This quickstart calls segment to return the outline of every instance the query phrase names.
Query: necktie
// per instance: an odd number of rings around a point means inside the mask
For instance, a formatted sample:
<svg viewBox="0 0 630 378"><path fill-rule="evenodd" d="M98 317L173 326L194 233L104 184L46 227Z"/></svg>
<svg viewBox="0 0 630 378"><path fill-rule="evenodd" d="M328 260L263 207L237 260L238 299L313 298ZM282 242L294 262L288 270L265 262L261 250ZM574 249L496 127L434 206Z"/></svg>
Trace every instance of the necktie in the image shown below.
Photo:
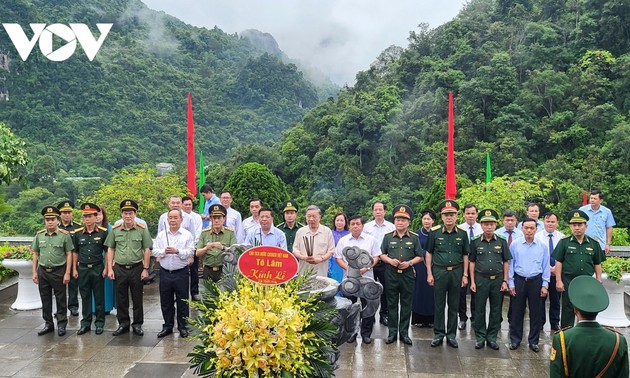
<svg viewBox="0 0 630 378"><path fill-rule="evenodd" d="M474 238L473 226L470 226L469 229L469 241L472 240L473 236Z"/></svg>
<svg viewBox="0 0 630 378"><path fill-rule="evenodd" d="M548 234L549 240L549 248L550 260L550 264L551 266L555 266L555 258L554 260L551 256L551 252L552 253L554 248L553 241L553 234L549 233L551 234Z"/></svg>
<svg viewBox="0 0 630 378"><path fill-rule="evenodd" d="M512 232L514 231L510 230L508 232L508 241L507 239L508 246L510 246L512 242Z"/></svg>

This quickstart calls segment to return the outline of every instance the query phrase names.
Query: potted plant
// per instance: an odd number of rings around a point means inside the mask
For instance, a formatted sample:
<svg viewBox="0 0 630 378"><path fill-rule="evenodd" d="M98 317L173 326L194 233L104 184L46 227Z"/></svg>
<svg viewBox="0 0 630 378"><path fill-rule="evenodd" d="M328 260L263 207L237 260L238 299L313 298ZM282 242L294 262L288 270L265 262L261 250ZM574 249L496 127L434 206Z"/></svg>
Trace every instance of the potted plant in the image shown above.
<svg viewBox="0 0 630 378"><path fill-rule="evenodd" d="M604 325L616 327L626 327L630 326L630 320L626 317L624 305L624 283L630 282L630 260L618 257L607 257L605 261L601 264L603 272L602 279L602 283L606 289L609 296L610 302L609 307L604 311L599 314L597 320Z"/></svg>
<svg viewBox="0 0 630 378"><path fill-rule="evenodd" d="M15 301L10 307L16 310L31 310L41 308L42 304L37 285L32 280L32 253L28 245L11 245L5 244L0 247L0 262L5 268L16 271L19 275L18 280L18 293Z"/></svg>

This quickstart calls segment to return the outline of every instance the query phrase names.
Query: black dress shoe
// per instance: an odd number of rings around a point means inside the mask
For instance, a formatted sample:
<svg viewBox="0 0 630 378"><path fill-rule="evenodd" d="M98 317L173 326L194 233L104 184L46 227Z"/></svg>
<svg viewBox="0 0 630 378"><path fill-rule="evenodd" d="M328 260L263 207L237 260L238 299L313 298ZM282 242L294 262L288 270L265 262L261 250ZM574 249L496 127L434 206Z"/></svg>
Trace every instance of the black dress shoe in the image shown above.
<svg viewBox="0 0 630 378"><path fill-rule="evenodd" d="M372 343L372 339L371 338L367 336L363 336L362 339L363 343L366 344L370 344Z"/></svg>
<svg viewBox="0 0 630 378"><path fill-rule="evenodd" d="M129 327L119 326L118 329L113 332L113 336L119 336L121 335L129 332Z"/></svg>
<svg viewBox="0 0 630 378"><path fill-rule="evenodd" d="M480 349L484 347L484 341L479 341L475 342L475 349Z"/></svg>
<svg viewBox="0 0 630 378"><path fill-rule="evenodd" d="M70 309L70 312L72 316L78 316L79 314L79 313L78 309Z"/></svg>
<svg viewBox="0 0 630 378"><path fill-rule="evenodd" d="M173 333L173 330L171 329L162 329L157 335L158 338L160 338L164 337Z"/></svg>
<svg viewBox="0 0 630 378"><path fill-rule="evenodd" d="M54 331L54 326L50 325L47 325L41 330L37 333L39 337L40 336L45 335L45 334L50 333Z"/></svg>
<svg viewBox="0 0 630 378"><path fill-rule="evenodd" d="M384 315L380 317L379 321L382 325L387 326L388 326L388 319L387 315Z"/></svg>
<svg viewBox="0 0 630 378"><path fill-rule="evenodd" d="M496 342L492 341L488 341L487 344L491 349L495 350L499 350L499 346Z"/></svg>
<svg viewBox="0 0 630 378"><path fill-rule="evenodd" d="M180 329L179 331L181 339L182 338L187 338L189 335L189 331L186 329Z"/></svg>
<svg viewBox="0 0 630 378"><path fill-rule="evenodd" d="M515 350L519 348L519 344L513 343L511 343L509 347L510 350Z"/></svg>
<svg viewBox="0 0 630 378"><path fill-rule="evenodd" d="M431 343L431 347L436 347L442 345L443 341L443 339L441 338L437 339L433 339Z"/></svg>
<svg viewBox="0 0 630 378"><path fill-rule="evenodd" d="M141 326L133 326L132 329L133 329L133 333L138 336L143 336L144 334L144 332Z"/></svg>
<svg viewBox="0 0 630 378"><path fill-rule="evenodd" d="M65 327L58 327L58 336L64 336L66 335L66 331Z"/></svg>
<svg viewBox="0 0 630 378"><path fill-rule="evenodd" d="M458 329L461 330L465 330L466 328L466 321L459 321L458 325Z"/></svg>
<svg viewBox="0 0 630 378"><path fill-rule="evenodd" d="M91 328L89 327L82 327L77 331L77 335L82 335L91 331Z"/></svg>
<svg viewBox="0 0 630 378"><path fill-rule="evenodd" d="M413 344L412 339L408 336L401 336L400 338L403 343L407 345L411 345Z"/></svg>
<svg viewBox="0 0 630 378"><path fill-rule="evenodd" d="M385 344L390 344L396 341L396 336L388 336L385 342L387 343Z"/></svg>
<svg viewBox="0 0 630 378"><path fill-rule="evenodd" d="M357 335L356 334L352 335L348 340L347 343L354 343L356 341Z"/></svg>
<svg viewBox="0 0 630 378"><path fill-rule="evenodd" d="M538 345L534 344L530 344L528 348L534 352L538 353L539 351L540 350Z"/></svg>
<svg viewBox="0 0 630 378"><path fill-rule="evenodd" d="M102 327L96 327L95 334L97 335L101 335L103 332L104 331Z"/></svg>
<svg viewBox="0 0 630 378"><path fill-rule="evenodd" d="M450 347L454 348L458 348L458 342L454 339L447 339L447 343Z"/></svg>

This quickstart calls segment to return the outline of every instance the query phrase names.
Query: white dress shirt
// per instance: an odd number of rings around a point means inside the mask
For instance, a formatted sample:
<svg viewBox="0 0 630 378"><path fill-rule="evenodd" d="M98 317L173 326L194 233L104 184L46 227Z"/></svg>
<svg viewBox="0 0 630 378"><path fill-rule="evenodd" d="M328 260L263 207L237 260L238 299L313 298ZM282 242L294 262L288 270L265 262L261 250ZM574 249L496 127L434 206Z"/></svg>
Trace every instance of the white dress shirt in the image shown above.
<svg viewBox="0 0 630 378"><path fill-rule="evenodd" d="M243 223L241 214L237 211L230 207L231 208L227 208L227 213L225 226L229 227L235 232L235 236L237 240L237 243L244 243L246 235L243 228Z"/></svg>
<svg viewBox="0 0 630 378"><path fill-rule="evenodd" d="M392 223L386 220L380 225L377 224L375 220L371 220L373 221L368 222L364 225L363 232L368 234L374 237L378 243L379 249L385 234L395 231L395 225Z"/></svg>
<svg viewBox="0 0 630 378"><path fill-rule="evenodd" d="M334 258L343 259L347 264L347 260L343 254L343 249L347 247L357 247L368 252L373 258L381 255L380 243L372 236L362 231L358 238L355 238L350 234L344 236L339 240L335 249ZM370 269L363 274L364 277L368 277L374 279L373 270ZM347 270L344 270L344 278L347 277Z"/></svg>
<svg viewBox="0 0 630 378"><path fill-rule="evenodd" d="M243 231L245 235L244 237L255 229L255 228L260 226L259 221L255 220L254 220L252 216L251 216L242 221L242 225Z"/></svg>
<svg viewBox="0 0 630 378"><path fill-rule="evenodd" d="M175 270L184 268L188 266L188 259L194 255L195 249L195 245L193 235L187 230L181 227L173 234L170 229L159 232L153 245L152 255L155 257L160 259L160 264L164 269L171 270ZM165 249L169 246L174 247L178 249L178 254L169 254L165 253Z"/></svg>
<svg viewBox="0 0 630 378"><path fill-rule="evenodd" d="M187 230L192 234L195 241L196 242L201 234L201 230L197 230L191 215L181 210L183 220L181 226L181 227ZM157 232L158 234L166 228L164 227L168 227L167 219L168 215L168 212L161 214L158 223L158 228Z"/></svg>
<svg viewBox="0 0 630 378"><path fill-rule="evenodd" d="M469 241L471 240L470 233L470 227L472 227L473 233L473 237L483 234L483 230L478 222L476 222L472 225L471 225L466 222L465 222L457 226L461 229L465 231L469 239Z"/></svg>

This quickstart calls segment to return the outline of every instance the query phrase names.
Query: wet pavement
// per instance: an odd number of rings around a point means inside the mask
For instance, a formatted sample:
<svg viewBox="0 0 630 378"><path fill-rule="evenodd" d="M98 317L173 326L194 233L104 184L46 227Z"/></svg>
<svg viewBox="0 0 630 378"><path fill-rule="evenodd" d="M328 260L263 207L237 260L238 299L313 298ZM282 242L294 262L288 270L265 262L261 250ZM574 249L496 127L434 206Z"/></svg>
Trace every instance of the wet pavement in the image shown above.
<svg viewBox="0 0 630 378"><path fill-rule="evenodd" d="M158 283L144 286L145 334L142 338L129 333L115 338L112 333L118 326L114 315L106 316L105 333L96 336L93 328L91 333L79 336L75 334L79 327L79 317L70 316L66 336L60 337L53 333L42 336L36 336L44 324L40 310L28 311L16 311L9 309L16 296L17 284L0 291L0 376L33 377L191 377L196 375L189 369L187 355L196 343L179 338L178 332L161 339L156 338L162 327L162 318L159 303ZM525 344L515 351L509 350L508 325L504 320L498 341L501 349L497 351L487 348L479 350L474 349L474 335L468 321L466 330L458 331L459 349L453 349L445 344L431 349L430 344L433 334L432 329L411 327L410 335L414 342L413 346L407 346L398 341L389 345L384 344L388 329L383 325L375 324L372 344L364 345L359 337L355 343L342 345L337 377L402 377L417 378L440 377L548 377L551 334L547 325L541 336L539 353L531 352ZM630 329L621 329L627 339L630 339ZM507 304L504 304L504 319L506 316ZM526 321L525 336L529 328Z"/></svg>

